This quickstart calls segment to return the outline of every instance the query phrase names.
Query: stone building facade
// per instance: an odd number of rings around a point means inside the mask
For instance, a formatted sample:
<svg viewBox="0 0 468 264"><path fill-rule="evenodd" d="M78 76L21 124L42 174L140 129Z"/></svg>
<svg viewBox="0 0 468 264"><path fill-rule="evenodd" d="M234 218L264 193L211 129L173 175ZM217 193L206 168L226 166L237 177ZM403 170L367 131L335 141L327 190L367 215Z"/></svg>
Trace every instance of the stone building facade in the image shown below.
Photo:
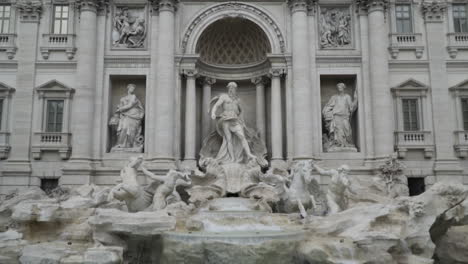
<svg viewBox="0 0 468 264"><path fill-rule="evenodd" d="M89 183L113 185L122 166L130 156L143 155L148 168L159 173L171 168L195 168L203 141L215 128L209 114L211 98L225 91L227 82L238 82L238 93L244 104L243 118L248 126L254 128L266 144L270 166L286 167L295 160L314 159L330 168L345 163L350 165L353 174L374 175L385 157L395 152L405 163L407 176L426 185L446 179L468 185L468 27L467 23L468 4L466 0L435 1L375 0L282 0L208 1L180 0L0 0L0 193L27 186L52 184L75 185ZM336 89L338 83L344 83L344 92L355 107L336 119L339 93ZM128 116L121 112L127 102L140 109ZM339 132L347 143L337 145ZM321 184L327 185L329 178L320 178Z"/></svg>

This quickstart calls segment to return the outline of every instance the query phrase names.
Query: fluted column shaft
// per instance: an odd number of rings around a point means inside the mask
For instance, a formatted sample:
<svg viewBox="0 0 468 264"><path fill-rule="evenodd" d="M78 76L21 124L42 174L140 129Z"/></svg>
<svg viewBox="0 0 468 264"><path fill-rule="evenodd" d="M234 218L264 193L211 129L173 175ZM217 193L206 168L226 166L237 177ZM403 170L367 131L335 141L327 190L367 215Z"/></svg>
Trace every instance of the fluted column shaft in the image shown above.
<svg viewBox="0 0 468 264"><path fill-rule="evenodd" d="M186 92L185 117L185 142L184 161L195 160L196 131L196 82L195 84L196 76L196 70L185 70L184 73L186 77Z"/></svg>
<svg viewBox="0 0 468 264"><path fill-rule="evenodd" d="M207 77L203 80L202 111L202 140L204 140L211 132L211 115L209 114L210 110L211 94L212 85L216 82L216 80L212 78Z"/></svg>
<svg viewBox="0 0 468 264"><path fill-rule="evenodd" d="M92 159L93 133L93 122L95 113L94 108L94 101L96 81L96 67L97 23L97 15L98 1L81 1L78 46L78 60L76 76L78 81L77 82L76 93L73 100L73 114L72 125L73 141L72 160L88 160Z"/></svg>
<svg viewBox="0 0 468 264"><path fill-rule="evenodd" d="M388 27L385 22L384 7L387 1L383 0L371 0L368 2L369 40L369 53L370 79L370 84L372 92L372 112L375 155L379 158L389 155L393 152L394 117L392 97L389 87L389 78L388 73L389 71L387 53L388 42Z"/></svg>
<svg viewBox="0 0 468 264"><path fill-rule="evenodd" d="M262 77L258 77L251 80L255 85L256 87L256 124L257 130L260 135L261 139L265 142L266 138L266 134L265 113L265 81Z"/></svg>
<svg viewBox="0 0 468 264"><path fill-rule="evenodd" d="M283 129L282 122L282 111L281 88L281 75L284 70L278 69L272 69L270 73L271 73L271 140L272 156L272 160L283 160L283 138L282 133Z"/></svg>
<svg viewBox="0 0 468 264"><path fill-rule="evenodd" d="M155 115L155 141L156 145L154 158L162 161L171 162L174 160L174 135L175 89L175 74L174 51L175 44L174 33L175 26L174 15L176 8L176 1L172 0L161 0L159 4L159 26L158 45L157 84L154 89L156 100Z"/></svg>
<svg viewBox="0 0 468 264"><path fill-rule="evenodd" d="M291 0L289 3L291 8L292 18L292 70L293 78L292 82L293 90L293 112L294 146L294 150L293 159L308 159L312 158L312 145L313 129L311 115L311 85L309 79L309 59L308 36L307 4L305 0Z"/></svg>

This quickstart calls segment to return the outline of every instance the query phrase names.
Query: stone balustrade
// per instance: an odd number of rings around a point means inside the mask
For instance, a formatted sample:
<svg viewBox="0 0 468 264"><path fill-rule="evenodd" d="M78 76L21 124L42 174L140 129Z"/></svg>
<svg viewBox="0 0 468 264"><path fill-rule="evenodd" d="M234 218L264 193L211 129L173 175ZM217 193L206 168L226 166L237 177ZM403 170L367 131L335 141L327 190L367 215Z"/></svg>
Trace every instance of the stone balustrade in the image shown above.
<svg viewBox="0 0 468 264"><path fill-rule="evenodd" d="M8 132L1 132L0 130L0 159L6 159L8 155L8 153L10 149L9 141L10 133Z"/></svg>
<svg viewBox="0 0 468 264"><path fill-rule="evenodd" d="M414 50L417 59L421 58L423 54L424 46L422 38L422 34L418 33L393 33L389 34L390 40L390 46L389 48L392 58L395 59L397 58L400 51L403 50Z"/></svg>
<svg viewBox="0 0 468 264"><path fill-rule="evenodd" d="M430 131L395 131L395 142L396 146L395 147L398 153L399 157L404 158L408 149L420 149L424 150L424 154L426 158L431 158L433 154L434 150L434 146L432 134Z"/></svg>
<svg viewBox="0 0 468 264"><path fill-rule="evenodd" d="M16 52L16 34L0 34L0 51L6 51L8 59L13 59Z"/></svg>
<svg viewBox="0 0 468 264"><path fill-rule="evenodd" d="M468 131L464 130L460 130L462 131L456 131L454 132L455 136L455 143L454 148L458 157L463 158L464 158L468 157Z"/></svg>
<svg viewBox="0 0 468 264"><path fill-rule="evenodd" d="M42 37L41 54L44 59L48 59L51 51L65 51L68 59L73 59L75 55L76 51L76 47L75 40L76 36L73 34L43 34Z"/></svg>
<svg viewBox="0 0 468 264"><path fill-rule="evenodd" d="M40 159L43 151L58 151L62 159L68 159L71 151L71 133L51 132L37 132L33 134L32 151L34 159Z"/></svg>
<svg viewBox="0 0 468 264"><path fill-rule="evenodd" d="M468 33L463 32L459 32L455 33L448 33L447 35L447 39L448 47L447 47L449 54L451 58L456 58L457 55L459 50L468 50Z"/></svg>

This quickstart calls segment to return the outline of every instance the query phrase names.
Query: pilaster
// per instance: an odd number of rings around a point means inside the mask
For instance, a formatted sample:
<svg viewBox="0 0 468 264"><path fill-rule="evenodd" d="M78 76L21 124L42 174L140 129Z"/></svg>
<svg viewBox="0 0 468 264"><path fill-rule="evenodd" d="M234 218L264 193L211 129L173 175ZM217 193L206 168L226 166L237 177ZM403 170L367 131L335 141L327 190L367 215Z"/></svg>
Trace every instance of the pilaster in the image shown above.
<svg viewBox="0 0 468 264"><path fill-rule="evenodd" d="M251 78L251 82L256 85L256 128L260 135L261 139L265 142L266 142L266 138L265 109L265 89L266 81L264 77L260 76L252 79Z"/></svg>
<svg viewBox="0 0 468 264"><path fill-rule="evenodd" d="M271 163L272 167L277 167L284 168L285 164L283 154L283 125L282 110L281 81L281 77L285 74L285 69L281 68L273 68L270 70L271 84L271 111L270 109L271 115Z"/></svg>
<svg viewBox="0 0 468 264"><path fill-rule="evenodd" d="M202 140L204 140L211 132L211 118L210 111L211 93L212 85L216 83L216 79L208 77L204 77L206 78L203 78L203 89L202 94L203 92L202 105Z"/></svg>
<svg viewBox="0 0 468 264"><path fill-rule="evenodd" d="M18 65L16 78L17 76L16 92L12 112L12 131L10 145L12 149L9 160L2 169L2 176L30 176L31 172L30 158L31 156L30 149L31 145L32 123L33 87L35 87L35 65L37 54L37 43L39 26L42 10L42 2L38 0L32 1L21 0L16 3L16 7L19 15L19 19L18 32L22 32L18 36L17 41L19 48L16 57Z"/></svg>
<svg viewBox="0 0 468 264"><path fill-rule="evenodd" d="M440 36L445 36L445 27L444 22L446 10L446 3L442 2L423 2L421 6L421 11L423 15L426 29L427 42L428 51L431 88L432 109L432 117L436 124L433 128L436 151L434 169L436 176L444 176L461 174L461 169L455 155L453 147L453 133L456 129L455 113L453 111L448 85L445 51L446 47L445 38Z"/></svg>
<svg viewBox="0 0 468 264"><path fill-rule="evenodd" d="M182 73L186 76L186 92L185 97L186 101L185 106L185 126L184 139L185 137L184 146L185 147L184 154L184 164L187 168L194 169L196 168L195 150L196 146L196 84L197 70L193 68L191 69L183 69Z"/></svg>

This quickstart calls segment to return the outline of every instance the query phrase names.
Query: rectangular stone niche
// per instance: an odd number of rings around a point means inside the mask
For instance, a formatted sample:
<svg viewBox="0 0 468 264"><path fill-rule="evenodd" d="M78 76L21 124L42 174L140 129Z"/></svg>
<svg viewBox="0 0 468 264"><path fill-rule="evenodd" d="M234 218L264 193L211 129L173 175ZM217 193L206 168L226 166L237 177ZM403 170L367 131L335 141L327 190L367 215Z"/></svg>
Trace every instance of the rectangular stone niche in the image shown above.
<svg viewBox="0 0 468 264"><path fill-rule="evenodd" d="M147 114L146 105L146 76L140 75L112 75L110 78L108 105L107 130L108 132L106 152L116 152L131 153L133 152L140 153L144 152L144 148L139 149L135 147L118 149L113 148L118 144L118 138L117 131L118 125L115 113L123 97L127 96L127 86L130 84L134 84L136 88L134 93L140 102L144 110L144 116L141 122L141 137L137 140L142 141L142 145L144 146L145 136L146 112Z"/></svg>
<svg viewBox="0 0 468 264"><path fill-rule="evenodd" d="M332 97L338 94L337 84L344 83L346 87L344 93L350 96L351 102L355 101L354 94L356 87L356 75L321 75L320 78L321 110L320 110L322 130L322 146L323 152L359 152L360 147L359 136L358 110L359 106L362 102L358 102L356 108L350 115L349 122L352 133L350 143L348 140L349 145L345 146L337 144L342 143L340 134L336 136L339 141L333 140L334 134L330 130L330 124L335 124L335 129L347 129L343 119L333 119L333 112L339 111L339 109L333 107L342 107L340 106L332 106L333 102ZM325 117L324 113L324 109L328 105L328 109Z"/></svg>

